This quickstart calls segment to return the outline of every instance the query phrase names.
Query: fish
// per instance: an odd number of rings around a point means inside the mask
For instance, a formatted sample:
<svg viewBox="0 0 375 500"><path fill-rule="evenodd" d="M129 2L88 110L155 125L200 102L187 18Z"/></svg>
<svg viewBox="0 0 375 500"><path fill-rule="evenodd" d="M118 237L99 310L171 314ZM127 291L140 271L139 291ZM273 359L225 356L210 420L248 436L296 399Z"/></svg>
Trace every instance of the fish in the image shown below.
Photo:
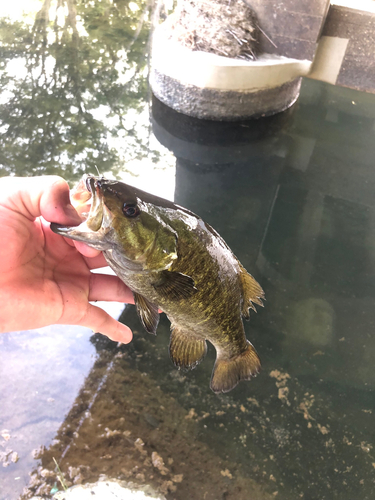
<svg viewBox="0 0 375 500"><path fill-rule="evenodd" d="M83 220L79 226L67 226L51 223L51 230L58 234L85 243L102 252L108 264L116 274L133 292L135 305L140 321L147 332L155 335L159 321L159 309L166 314L171 324L169 352L172 361L178 369L187 370L195 368L206 356L208 340L216 349L216 360L213 368L210 385L214 393L228 393L242 380L248 380L257 375L261 367L260 359L254 347L245 335L243 319L250 319L250 309L256 310L255 305L263 306L264 292L261 286L245 269L219 234L196 214L170 201L153 195L117 180L107 179L101 176L85 175L72 192L72 203L81 213Z"/></svg>

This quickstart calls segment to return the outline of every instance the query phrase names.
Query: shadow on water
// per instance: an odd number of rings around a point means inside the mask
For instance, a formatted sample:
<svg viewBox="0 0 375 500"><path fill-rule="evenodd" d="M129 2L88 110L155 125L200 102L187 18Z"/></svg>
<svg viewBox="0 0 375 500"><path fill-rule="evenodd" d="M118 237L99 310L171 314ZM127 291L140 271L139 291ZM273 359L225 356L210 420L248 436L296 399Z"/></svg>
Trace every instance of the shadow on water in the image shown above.
<svg viewBox="0 0 375 500"><path fill-rule="evenodd" d="M263 370L255 380L240 384L231 393L215 396L208 387L216 352L211 347L206 358L192 373L177 372L168 357L169 322L163 315L156 338L143 333L133 307L127 307L120 318L136 332L131 345L119 346L99 335L70 338L66 356L74 359L64 376L79 380L79 384L62 384L70 397L42 422L52 426L39 438L42 445L33 471L25 449L18 462L3 468L0 500L10 500L16 473L27 483L27 472L32 472L30 487L23 499L35 492L48 498L57 479L53 458L57 460L68 484L97 481L99 477L120 479L139 485L149 485L169 499L309 499L372 500L375 460L374 437L375 338L373 334L375 281L374 142L375 96L305 80L298 103L287 112L266 119L236 123L219 123L195 120L172 111L154 98L152 104L152 127L156 138L176 156L176 202L195 211L221 234L250 273L263 285L267 304L245 324L247 336L261 355ZM11 136L8 128L2 137L7 157L2 162L8 173L29 174L54 172L54 162L40 163L40 170L11 164L21 143L10 150ZM16 402L7 398L7 412L0 419L0 429L7 428L10 436L2 431L1 447L10 449L18 430L12 427L11 411L16 411ZM6 352L12 345L16 353L31 346L21 345L17 334L9 334L0 346L4 381L7 377ZM139 113L144 103L145 92L127 93L130 88L114 86L114 91L132 96L127 109ZM99 30L97 3L79 14L93 31ZM76 162L72 156L65 173L72 180L82 172L85 160ZM98 82L102 104L110 104L111 73L107 85ZM72 353L82 355L96 349L95 359L81 368ZM41 367L44 373L55 365L60 353L55 349ZM31 391L38 376L36 365L25 390ZM117 160L105 166L117 174L124 164ZM103 30L99 43L113 43ZM96 147L95 142L81 148L85 154ZM44 100L42 93L33 113L37 113ZM54 379L56 399L59 395L59 378ZM37 379L41 387L50 382ZM135 147L132 141L123 149Z"/></svg>

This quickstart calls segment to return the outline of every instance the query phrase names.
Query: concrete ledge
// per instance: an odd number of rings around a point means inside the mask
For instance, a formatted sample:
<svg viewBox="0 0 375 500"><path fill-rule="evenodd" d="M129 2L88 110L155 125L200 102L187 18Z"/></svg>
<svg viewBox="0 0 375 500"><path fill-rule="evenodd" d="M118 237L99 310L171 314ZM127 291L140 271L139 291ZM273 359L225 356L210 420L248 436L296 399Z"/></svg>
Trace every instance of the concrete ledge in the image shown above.
<svg viewBox="0 0 375 500"><path fill-rule="evenodd" d="M205 52L194 51L168 39L168 32L162 24L154 33L150 80L151 88L158 99L179 112L195 117L216 120L234 120L271 115L283 111L292 105L298 97L302 77L310 72L311 62L306 60L297 60L275 55L265 55L254 61L247 61L225 57Z"/></svg>
<svg viewBox="0 0 375 500"><path fill-rule="evenodd" d="M250 117L255 118L269 116L282 111L292 106L299 96L301 78L295 79L280 86L252 92L226 91L207 88L202 88L192 85L182 83L153 69L151 79L151 85L153 92L160 101L177 111L193 117L214 120L234 120L245 119Z"/></svg>
<svg viewBox="0 0 375 500"><path fill-rule="evenodd" d="M306 75L310 71L311 61L294 59L276 55L264 54L254 61L248 61L226 57L207 52L194 51L168 39L167 27L162 25L155 30L152 51L152 66L159 72L184 84L193 85L197 87L220 90L243 91L255 91L279 86L298 77Z"/></svg>

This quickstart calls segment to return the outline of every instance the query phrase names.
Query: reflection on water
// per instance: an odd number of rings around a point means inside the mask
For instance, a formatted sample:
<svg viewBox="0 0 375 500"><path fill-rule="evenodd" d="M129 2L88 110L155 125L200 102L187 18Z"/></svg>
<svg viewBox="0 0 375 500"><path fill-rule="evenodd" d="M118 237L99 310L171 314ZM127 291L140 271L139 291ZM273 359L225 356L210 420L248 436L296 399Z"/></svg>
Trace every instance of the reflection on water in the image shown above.
<svg viewBox="0 0 375 500"><path fill-rule="evenodd" d="M58 1L44 0L32 6L40 10L21 19L0 18L1 61L0 84L0 151L1 175L22 175L59 174L71 181L76 180L85 172L110 172L114 175L138 169L142 159L155 164L168 156L150 137L147 76L148 70L149 32L153 10L151 2L140 0L134 2L109 0L90 2L67 0Z"/></svg>
<svg viewBox="0 0 375 500"><path fill-rule="evenodd" d="M184 117L153 100L153 132L161 144L176 155L176 202L197 212L223 236L244 265L266 289L266 306L244 326L264 362L262 374L225 395L215 396L208 387L215 354L211 348L205 361L191 373L176 372L168 357L169 322L163 317L155 339L143 332L133 308L126 308L121 317L136 333L130 346L119 346L99 336L60 327L33 334L7 334L0 339L1 377L0 452L16 451L20 460L0 469L0 500L16 499L31 478L31 492L48 496L57 480L53 458L57 459L68 483L93 482L104 476L150 487L171 499L328 499L372 499L375 461L374 436L375 343L374 339L375 203L374 145L375 97L306 80L298 104L286 113L265 120L235 124L206 122ZM37 78L35 101L25 108L27 90L33 90L30 72L21 78L1 73L2 85L13 83L14 95L4 97L0 116L13 118L1 127L2 173L32 174L58 172L72 180L94 164L121 176L125 157L139 153L136 173L141 184L148 180L148 137L137 130L108 156L110 137L123 116L141 117L146 103L143 50L148 27L144 16L144 34L129 47L132 27L139 26L142 8L129 13L128 2L77 4L79 14L78 45L74 46L71 20L66 21L66 51L71 50L72 62L61 59L57 81L67 83L66 92L56 106L63 106L62 119L38 132L38 114L47 117L48 80ZM131 54L123 60L134 70L130 87L114 78L114 51L99 58L100 49L116 45ZM93 97L78 117L77 95L70 90L75 80L65 77L76 63L81 88L90 88ZM7 63L19 55L22 32L42 36L44 28L18 26L12 53L4 22L0 27L8 50ZM93 110L96 105L112 107L114 121L105 127ZM50 25L57 30L56 54L64 41L63 28L51 18ZM95 123L88 136L83 124L89 113ZM31 451L43 444L47 449L33 459ZM43 61L43 48L29 64ZM118 9L121 22L115 22L113 9ZM108 36L108 29L114 23L116 35ZM71 150L64 140L73 137Z"/></svg>

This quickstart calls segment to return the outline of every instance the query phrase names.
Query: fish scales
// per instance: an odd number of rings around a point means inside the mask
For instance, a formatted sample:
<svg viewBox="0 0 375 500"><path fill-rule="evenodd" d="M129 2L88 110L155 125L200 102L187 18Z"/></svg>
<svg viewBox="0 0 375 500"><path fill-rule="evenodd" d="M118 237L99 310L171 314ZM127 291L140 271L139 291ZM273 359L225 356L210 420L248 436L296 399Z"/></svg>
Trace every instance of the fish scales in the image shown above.
<svg viewBox="0 0 375 500"><path fill-rule="evenodd" d="M108 263L116 273L133 291L138 314L147 331L155 333L159 321L158 308L165 312L171 322L170 356L175 365L183 369L193 369L203 358L207 350L206 339L215 346L217 356L211 380L211 389L215 392L228 392L241 380L248 380L260 371L259 357L251 343L246 339L241 316L248 317L248 307L255 309L253 303L261 305L264 294L262 289L252 276L247 273L223 239L204 221L188 210L120 182L87 176L78 186L73 194L79 200L84 199L82 189L91 192L92 204L88 218L78 227L64 227L52 223L51 228L59 234L81 241L102 250Z"/></svg>
<svg viewBox="0 0 375 500"><path fill-rule="evenodd" d="M194 279L197 292L190 297L172 302L163 298L151 284L149 273L142 273L127 272L116 265L116 261L104 251L105 256L112 267L116 267L116 273L121 276L131 289L141 294L157 304L168 316L174 326L179 326L193 334L215 342L219 345L228 346L229 352L225 350L226 354L230 356L241 352L246 346L240 312L240 305L238 298L240 283L238 274L240 269L235 269L235 258L224 274L217 259L208 249L212 243L213 236L208 229L186 229L186 223L176 222L172 226L179 234L177 251L179 258L172 265L170 270L190 276ZM206 233L202 239L202 232ZM181 301L185 302L181 308Z"/></svg>

